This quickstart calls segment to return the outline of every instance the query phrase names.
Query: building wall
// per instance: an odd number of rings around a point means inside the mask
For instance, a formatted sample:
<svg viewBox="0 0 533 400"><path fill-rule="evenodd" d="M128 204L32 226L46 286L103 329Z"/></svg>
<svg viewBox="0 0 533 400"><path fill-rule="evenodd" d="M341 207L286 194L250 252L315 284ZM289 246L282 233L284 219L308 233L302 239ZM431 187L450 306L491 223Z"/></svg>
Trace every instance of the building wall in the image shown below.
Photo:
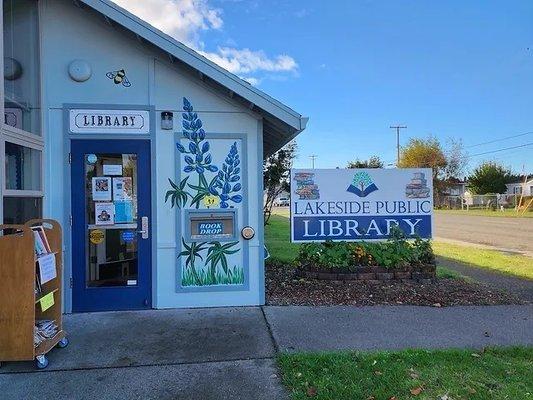
<svg viewBox="0 0 533 400"><path fill-rule="evenodd" d="M522 194L525 196L533 196L533 180L528 181L520 183L514 183L506 184L507 188L506 194Z"/></svg>
<svg viewBox="0 0 533 400"><path fill-rule="evenodd" d="M93 106L101 104L107 107L132 105L153 107L151 118L155 119L156 130L151 135L155 163L153 167L153 238L155 250L153 260L153 308L261 304L264 300L261 234L248 242L250 256L244 261L249 270L249 283L245 290L225 290L180 292L177 287L177 271L176 254L182 234L176 218L176 208L171 208L164 198L169 178L175 179L178 153L176 149L176 131L181 132L181 115L184 96L191 102L202 121L207 134L215 137L219 134L234 136L245 135L247 170L248 206L244 211L250 225L260 232L261 186L260 168L262 161L262 121L260 117L207 87L198 76L182 69L153 47L139 42L130 34L107 23L103 17L89 10L79 8L68 0L41 0L41 20L43 100L43 112L45 140L45 192L44 215L60 220L64 228L66 248L65 260L70 260L68 212L70 205L68 156L69 148L64 121L64 104L75 103ZM92 77L85 82L75 82L68 76L68 64L75 59L86 60L92 67ZM132 86L115 85L105 74L123 68ZM160 111L174 111L174 131L165 131L160 128ZM66 263L66 278L70 278L70 264ZM67 288L66 297L68 311L70 294Z"/></svg>

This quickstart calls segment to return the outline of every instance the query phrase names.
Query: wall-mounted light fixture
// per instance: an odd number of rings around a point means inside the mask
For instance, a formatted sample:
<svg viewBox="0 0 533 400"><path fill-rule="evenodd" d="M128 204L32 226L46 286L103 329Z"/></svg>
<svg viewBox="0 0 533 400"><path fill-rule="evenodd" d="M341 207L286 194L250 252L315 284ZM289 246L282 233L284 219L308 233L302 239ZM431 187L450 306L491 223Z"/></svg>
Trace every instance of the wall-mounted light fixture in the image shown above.
<svg viewBox="0 0 533 400"><path fill-rule="evenodd" d="M172 130L173 128L173 113L169 111L165 111L161 112L161 129L166 130Z"/></svg>
<svg viewBox="0 0 533 400"><path fill-rule="evenodd" d="M79 60L74 60L69 64L68 68L68 72L71 79L77 82L84 82L91 78L92 70L90 65L86 60Z"/></svg>

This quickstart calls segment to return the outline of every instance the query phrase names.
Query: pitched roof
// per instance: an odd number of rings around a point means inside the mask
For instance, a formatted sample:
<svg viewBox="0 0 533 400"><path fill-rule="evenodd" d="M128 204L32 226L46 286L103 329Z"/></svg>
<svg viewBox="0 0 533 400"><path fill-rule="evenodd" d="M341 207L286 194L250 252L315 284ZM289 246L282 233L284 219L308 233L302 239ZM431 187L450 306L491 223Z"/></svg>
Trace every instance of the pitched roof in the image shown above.
<svg viewBox="0 0 533 400"><path fill-rule="evenodd" d="M129 12L109 0L73 0L75 4L81 7L87 5L101 14L108 20L120 25L133 33L139 38L151 44L168 53L171 60L177 60L198 71L199 75L205 82L218 89L223 90L226 95L234 99L263 116L264 144L264 156L273 153L295 137L299 133L305 129L308 119L287 106L256 88L237 76L229 72L188 47Z"/></svg>

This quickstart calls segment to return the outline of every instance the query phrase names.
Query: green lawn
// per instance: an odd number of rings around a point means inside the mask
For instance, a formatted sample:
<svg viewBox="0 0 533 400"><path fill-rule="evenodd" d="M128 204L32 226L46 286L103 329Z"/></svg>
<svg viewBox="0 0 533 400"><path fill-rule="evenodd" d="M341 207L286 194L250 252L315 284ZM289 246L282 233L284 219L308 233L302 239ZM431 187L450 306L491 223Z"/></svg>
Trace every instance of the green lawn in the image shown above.
<svg viewBox="0 0 533 400"><path fill-rule="evenodd" d="M438 351L410 350L395 352L356 353L352 352L309 354L281 354L278 359L283 381L288 388L293 400L300 400L312 398L319 400L402 400L406 399L457 400L461 399L478 400L531 400L533 396L533 348L487 349L483 352L472 350L442 350Z"/></svg>
<svg viewBox="0 0 533 400"><path fill-rule="evenodd" d="M271 260L285 263L289 263L293 261L297 253L299 245L290 242L290 225L288 217L277 215L272 215L265 229L265 243L271 256Z"/></svg>
<svg viewBox="0 0 533 400"><path fill-rule="evenodd" d="M502 253L498 251L484 249L468 246L438 242L433 242L433 248L436 255L453 261L471 265L476 267L488 269L525 278L533 279L533 258L520 255L511 255Z"/></svg>
<svg viewBox="0 0 533 400"><path fill-rule="evenodd" d="M525 278L533 279L533 259L522 255L511 255L492 250L488 250L474 247L440 242L433 242L433 248L436 255L457 262L468 264L476 267L489 269ZM295 259L298 249L298 244L292 244L290 241L290 226L288 217L282 214L288 215L288 211L283 209L272 216L268 224L265 229L265 243L271 255L271 260L286 263L290 263ZM455 278L453 279L463 278L461 275L443 267L439 267L437 271L439 277Z"/></svg>
<svg viewBox="0 0 533 400"><path fill-rule="evenodd" d="M523 217L528 218L533 218L533 212L529 211L524 213L520 212L517 212L513 209L506 209L502 212L482 209L466 210L446 210L440 209L438 210L434 210L435 214L447 214L460 215L481 216L500 217L515 218L519 218Z"/></svg>

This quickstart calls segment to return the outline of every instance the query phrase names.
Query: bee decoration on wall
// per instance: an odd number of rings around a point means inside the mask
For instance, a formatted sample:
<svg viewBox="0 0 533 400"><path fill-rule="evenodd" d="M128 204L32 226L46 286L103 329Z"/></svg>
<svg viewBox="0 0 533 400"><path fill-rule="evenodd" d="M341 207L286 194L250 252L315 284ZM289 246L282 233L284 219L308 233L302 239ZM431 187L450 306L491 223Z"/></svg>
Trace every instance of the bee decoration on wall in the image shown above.
<svg viewBox="0 0 533 400"><path fill-rule="evenodd" d="M125 87L130 87L131 83L130 82L126 76L125 71L124 69L120 69L120 70L108 72L106 75L110 80L111 78L116 85L121 84Z"/></svg>

